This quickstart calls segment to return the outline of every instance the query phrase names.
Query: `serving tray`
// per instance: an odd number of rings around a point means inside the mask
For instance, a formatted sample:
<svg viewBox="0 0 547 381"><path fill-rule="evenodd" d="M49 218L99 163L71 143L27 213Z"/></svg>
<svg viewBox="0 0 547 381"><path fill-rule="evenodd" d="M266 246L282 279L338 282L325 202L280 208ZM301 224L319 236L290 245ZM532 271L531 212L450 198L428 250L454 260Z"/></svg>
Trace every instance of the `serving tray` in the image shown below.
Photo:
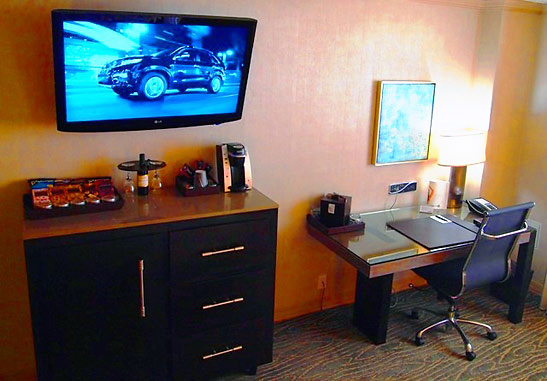
<svg viewBox="0 0 547 381"><path fill-rule="evenodd" d="M217 183L212 180L213 179L208 179L210 185L206 187L195 187L187 182L183 176L176 176L176 187L181 194L186 197L206 195L216 194L220 192L220 188Z"/></svg>
<svg viewBox="0 0 547 381"><path fill-rule="evenodd" d="M100 212L121 209L124 204L124 200L115 188L114 189L117 199L115 202L108 202L102 201L98 204L88 203L84 205L70 205L67 207L54 207L50 209L46 209L34 207L31 194L29 193L23 195L24 212L26 218L31 220L36 219L42 219L74 215Z"/></svg>
<svg viewBox="0 0 547 381"><path fill-rule="evenodd" d="M358 231L364 231L365 227L365 223L362 221L354 221L350 219L349 223L345 225L333 227L327 227L320 221L319 217L311 214L307 214L307 219L308 223L313 226L319 230L323 233L329 235L343 233Z"/></svg>

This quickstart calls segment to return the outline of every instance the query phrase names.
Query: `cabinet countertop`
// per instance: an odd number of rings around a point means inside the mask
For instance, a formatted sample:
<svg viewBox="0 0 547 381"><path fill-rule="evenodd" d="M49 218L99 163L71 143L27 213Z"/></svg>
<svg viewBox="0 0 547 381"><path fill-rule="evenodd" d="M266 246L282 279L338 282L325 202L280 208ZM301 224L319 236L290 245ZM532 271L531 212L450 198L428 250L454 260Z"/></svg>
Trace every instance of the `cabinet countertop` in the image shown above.
<svg viewBox="0 0 547 381"><path fill-rule="evenodd" d="M23 239L29 240L84 233L142 226L147 225L174 222L241 213L245 213L273 209L277 209L278 205L256 189L241 193L221 193L213 195L190 197L184 197L173 187L167 187L159 191L151 193L147 196L123 195L125 202L124 206L118 210L79 215L36 220L24 220Z"/></svg>

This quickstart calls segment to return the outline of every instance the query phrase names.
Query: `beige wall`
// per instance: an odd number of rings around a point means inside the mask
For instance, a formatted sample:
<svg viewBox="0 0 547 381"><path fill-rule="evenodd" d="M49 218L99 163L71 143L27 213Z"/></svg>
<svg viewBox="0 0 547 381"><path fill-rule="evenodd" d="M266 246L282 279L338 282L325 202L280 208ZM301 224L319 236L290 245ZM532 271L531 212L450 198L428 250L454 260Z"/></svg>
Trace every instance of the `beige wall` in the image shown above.
<svg viewBox="0 0 547 381"><path fill-rule="evenodd" d="M353 195L353 211L376 210L392 203L386 194L388 183L418 179L418 192L401 195L396 206L416 204L425 200L428 179L446 179L448 170L435 165L436 148L429 162L383 167L370 166L370 146L374 116L375 80L431 80L438 83L433 123L435 131L468 125L471 117L464 111L473 108L473 78L480 20L478 7L460 5L474 1L458 1L458 6L447 5L442 1L376 0L194 0L25 1L8 0L0 16L0 47L3 51L0 133L0 150L3 163L0 187L3 205L1 209L0 256L0 375L33 375L34 366L24 257L21 236L22 215L21 196L27 189L25 179L40 176L66 177L110 175L120 184L124 175L115 169L118 163L136 158L140 151L169 164L162 174L167 183L172 183L177 168L185 162L199 157L213 161L215 143L240 140L249 148L253 165L254 185L280 204L275 318L279 320L318 310L321 303L317 282L318 275L327 274L327 285L324 305L327 307L352 302L355 271L306 234L305 215L323 193L331 191ZM55 122L49 10L53 8L81 8L243 16L259 19L243 119L226 125L127 133L75 134L56 132ZM471 176L470 182L479 183L480 175Z"/></svg>
<svg viewBox="0 0 547 381"><path fill-rule="evenodd" d="M486 161L482 183L481 194L496 204L503 205L529 201L537 202L529 218L545 226L547 222L546 200L547 166L545 151L547 144L547 31L546 16L533 12L506 10L501 15L499 52L494 83L494 93ZM533 279L533 287L537 290L542 287L547 267L547 251L545 233L539 239L532 266L535 272Z"/></svg>
<svg viewBox="0 0 547 381"><path fill-rule="evenodd" d="M546 202L545 198L547 182L547 163L545 151L545 147L547 147L547 12L542 15L542 23L541 34L536 63L536 80L528 116L529 122L532 127L526 143L531 144L533 148L533 155L526 155L527 160L525 161L526 168L521 179L523 188L525 186L532 188L534 193L533 196L537 197L539 209L535 211L533 217L541 223L543 227L547 226L547 217ZM542 299L541 305L543 309L547 309L547 240L545 237L545 230L543 230L543 237L539 243L539 251L540 255L536 255L535 267L538 271L545 270ZM536 175L532 169L539 165L538 177L543 181L536 181ZM535 279L541 284L541 275L539 274ZM534 140L534 133L542 139ZM528 194L523 194L524 198L528 197Z"/></svg>
<svg viewBox="0 0 547 381"><path fill-rule="evenodd" d="M521 159L517 170L519 174L516 181L517 189L517 202L525 202L532 199L537 203L530 218L540 223L542 227L547 227L547 155L546 151L547 143L547 17L545 13L541 18L536 17L536 59L531 59L535 66L532 71L535 75L531 91L530 99L527 109L526 127L523 132L522 143L523 149ZM547 275L547 240L545 236L545 230L541 228L538 247L534 255L533 268L535 272L533 279L536 289L543 285L543 281ZM547 308L547 299L544 297L543 308Z"/></svg>

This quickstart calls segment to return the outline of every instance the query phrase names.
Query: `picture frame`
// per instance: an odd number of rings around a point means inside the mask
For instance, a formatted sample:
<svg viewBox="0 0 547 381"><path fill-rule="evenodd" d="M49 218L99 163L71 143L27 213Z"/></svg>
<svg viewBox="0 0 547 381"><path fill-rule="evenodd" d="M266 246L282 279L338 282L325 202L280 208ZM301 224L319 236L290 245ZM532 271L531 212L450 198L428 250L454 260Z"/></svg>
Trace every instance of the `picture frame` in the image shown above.
<svg viewBox="0 0 547 381"><path fill-rule="evenodd" d="M424 81L379 81L377 93L377 107L373 146L372 164L379 166L424 161L428 160L436 83Z"/></svg>

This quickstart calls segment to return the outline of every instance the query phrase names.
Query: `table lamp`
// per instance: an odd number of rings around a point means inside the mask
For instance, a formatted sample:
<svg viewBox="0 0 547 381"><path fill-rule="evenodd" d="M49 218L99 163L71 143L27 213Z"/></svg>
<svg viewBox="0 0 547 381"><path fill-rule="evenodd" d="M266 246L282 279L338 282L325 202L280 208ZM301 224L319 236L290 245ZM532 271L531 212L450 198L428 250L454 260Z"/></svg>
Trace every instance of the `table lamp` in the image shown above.
<svg viewBox="0 0 547 381"><path fill-rule="evenodd" d="M451 167L449 186L449 192L447 206L449 208L460 208L462 204L465 185L466 171L468 165L481 163L485 161L486 132L474 130L463 130L465 131L441 134L439 137L439 150L438 165Z"/></svg>

